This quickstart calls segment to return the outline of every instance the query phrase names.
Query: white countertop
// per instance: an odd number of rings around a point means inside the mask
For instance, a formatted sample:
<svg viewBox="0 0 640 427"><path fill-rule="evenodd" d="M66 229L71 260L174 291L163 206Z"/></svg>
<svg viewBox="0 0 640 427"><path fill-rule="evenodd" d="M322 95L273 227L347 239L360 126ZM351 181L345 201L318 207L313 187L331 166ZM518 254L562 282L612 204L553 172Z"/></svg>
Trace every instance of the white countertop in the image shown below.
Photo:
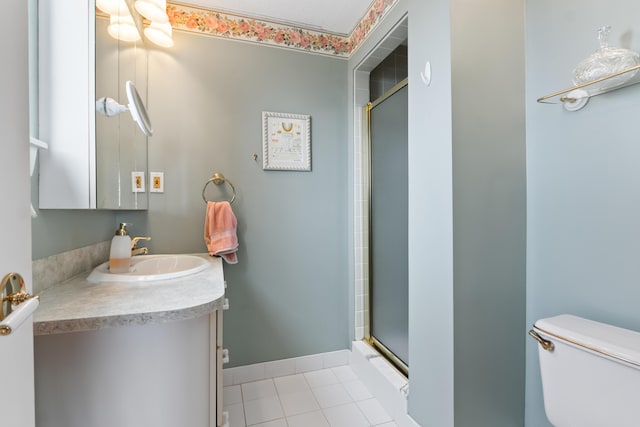
<svg viewBox="0 0 640 427"><path fill-rule="evenodd" d="M201 316L222 308L224 292L224 278L221 258L211 257L206 254L197 254L210 262L210 267L198 273L174 279L140 282L117 282L91 283L86 280L89 271L47 289L40 294L40 304L34 315L34 335L44 335L91 330L130 325L139 325L189 319Z"/></svg>

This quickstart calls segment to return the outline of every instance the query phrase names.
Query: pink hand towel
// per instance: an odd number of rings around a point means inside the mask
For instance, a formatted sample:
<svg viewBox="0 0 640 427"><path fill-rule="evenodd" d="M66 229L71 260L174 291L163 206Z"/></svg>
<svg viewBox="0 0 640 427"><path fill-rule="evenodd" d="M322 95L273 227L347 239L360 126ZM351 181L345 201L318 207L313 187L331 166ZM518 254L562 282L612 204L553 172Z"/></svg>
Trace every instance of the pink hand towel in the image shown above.
<svg viewBox="0 0 640 427"><path fill-rule="evenodd" d="M229 202L225 201L221 202L209 202L207 204L204 229L204 237L208 250L210 256L221 256L228 264L235 264L238 262L236 253L238 248L238 241L236 233L237 221Z"/></svg>

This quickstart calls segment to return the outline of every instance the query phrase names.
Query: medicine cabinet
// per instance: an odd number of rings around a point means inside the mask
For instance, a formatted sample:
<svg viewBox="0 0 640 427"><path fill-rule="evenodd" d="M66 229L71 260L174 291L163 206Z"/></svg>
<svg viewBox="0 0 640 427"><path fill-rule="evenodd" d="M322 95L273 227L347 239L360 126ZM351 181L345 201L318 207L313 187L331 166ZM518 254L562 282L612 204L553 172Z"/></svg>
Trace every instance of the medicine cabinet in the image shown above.
<svg viewBox="0 0 640 427"><path fill-rule="evenodd" d="M40 152L39 189L39 208L44 209L103 209L142 210L148 208L148 199L144 183L147 172L147 138L128 113L109 117L96 113L96 100L105 97L112 98L120 104L128 105L125 85L126 81L133 81L143 101L147 99L147 52L142 42L123 42L110 37L107 31L109 17L96 14L95 1L59 0L39 0L38 8L38 139L48 143L49 149Z"/></svg>

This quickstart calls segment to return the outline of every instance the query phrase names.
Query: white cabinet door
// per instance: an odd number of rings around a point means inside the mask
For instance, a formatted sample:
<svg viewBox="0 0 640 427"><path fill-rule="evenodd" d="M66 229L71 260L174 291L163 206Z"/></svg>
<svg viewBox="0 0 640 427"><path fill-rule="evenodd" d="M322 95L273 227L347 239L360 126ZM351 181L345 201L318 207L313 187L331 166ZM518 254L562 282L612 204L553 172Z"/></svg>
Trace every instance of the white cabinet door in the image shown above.
<svg viewBox="0 0 640 427"><path fill-rule="evenodd" d="M39 426L84 427L201 427L209 425L211 406L209 401L215 401L215 395L210 395L209 315L196 318L152 324L124 326L89 331L37 336L35 342L36 387L37 391L36 408Z"/></svg>
<svg viewBox="0 0 640 427"><path fill-rule="evenodd" d="M10 272L20 273L24 278L31 293L31 235L28 145L28 65L27 0L7 0L2 2L3 14L8 17L0 28L0 38L2 42L2 56L8 60L3 62L0 83L1 87L0 108L0 193L3 202L0 211L0 222L2 226L2 243L0 247L0 278ZM2 369L2 387L0 403L0 424L4 426L21 427L31 427L35 426L34 403L34 381L32 320L28 319L21 327L7 336L0 336L0 365Z"/></svg>
<svg viewBox="0 0 640 427"><path fill-rule="evenodd" d="M95 116L94 43L95 1L57 0L53 1L39 1L38 9L39 25L38 29L39 45L38 65L39 93L39 139L49 144L49 149L40 154L39 189L39 207L49 209L96 209L95 180L96 176L95 139Z"/></svg>

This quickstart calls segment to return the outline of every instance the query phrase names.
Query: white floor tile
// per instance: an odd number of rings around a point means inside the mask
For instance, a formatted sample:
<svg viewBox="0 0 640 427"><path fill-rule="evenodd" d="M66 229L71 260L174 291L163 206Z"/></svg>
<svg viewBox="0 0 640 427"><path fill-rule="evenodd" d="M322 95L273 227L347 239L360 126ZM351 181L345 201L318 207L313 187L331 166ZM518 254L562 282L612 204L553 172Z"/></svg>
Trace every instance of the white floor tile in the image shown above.
<svg viewBox="0 0 640 427"><path fill-rule="evenodd" d="M283 418L271 421L265 423L255 424L250 427L288 427L287 423L284 418Z"/></svg>
<svg viewBox="0 0 640 427"><path fill-rule="evenodd" d="M225 372L225 382L237 384L224 386L224 408L229 414L229 427L364 427L368 426L385 427L398 427L379 402L372 395L348 365L307 371L318 364L319 359L315 357L304 357L283 361L270 362L247 367L233 368ZM267 367L270 375L280 373L290 373L294 364L298 374L259 379L254 379L264 374Z"/></svg>
<svg viewBox="0 0 640 427"><path fill-rule="evenodd" d="M288 427L329 427L329 424L321 410L314 412L310 412L290 417L287 417Z"/></svg>
<svg viewBox="0 0 640 427"><path fill-rule="evenodd" d="M311 388L319 387L339 383L337 376L333 373L331 369L324 369L322 370L309 372L304 374L306 380Z"/></svg>
<svg viewBox="0 0 640 427"><path fill-rule="evenodd" d="M261 399L248 401L244 403L246 421L247 425L262 423L284 417L284 413L280 404L280 402L277 396L272 396Z"/></svg>
<svg viewBox="0 0 640 427"><path fill-rule="evenodd" d="M360 380L351 381L343 383L345 388L354 401L359 401L368 399L373 398L373 396L366 387Z"/></svg>
<svg viewBox="0 0 640 427"><path fill-rule="evenodd" d="M336 376L340 382L344 382L351 381L358 379L358 378L351 368L348 366L341 366L339 367L335 367L331 369Z"/></svg>
<svg viewBox="0 0 640 427"><path fill-rule="evenodd" d="M357 404L360 409L371 424L374 425L380 424L393 421L392 419L387 413L377 399L370 399L366 400L357 402Z"/></svg>
<svg viewBox="0 0 640 427"><path fill-rule="evenodd" d="M237 404L229 405L225 405L223 410L228 412L229 418L229 427L245 427L246 425L245 421L243 403L239 403Z"/></svg>
<svg viewBox="0 0 640 427"><path fill-rule="evenodd" d="M370 425L366 418L355 403L350 403L350 404L333 407L332 408L322 409L331 427L369 427Z"/></svg>
<svg viewBox="0 0 640 427"><path fill-rule="evenodd" d="M353 402L353 400L342 384L333 384L331 385L314 388L312 390L321 408L328 408Z"/></svg>
<svg viewBox="0 0 640 427"><path fill-rule="evenodd" d="M255 400L268 397L277 395L276 389L274 383L272 379L265 380L257 381L255 382L245 383L241 385L242 389L242 397L243 401Z"/></svg>
<svg viewBox="0 0 640 427"><path fill-rule="evenodd" d="M223 388L223 402L225 406L240 403L242 403L242 394L240 385L235 385L233 386L228 386Z"/></svg>
<svg viewBox="0 0 640 427"><path fill-rule="evenodd" d="M307 412L316 411L320 409L314 395L311 390L306 390L288 394L280 394L280 399L284 412L287 417L300 414Z"/></svg>
<svg viewBox="0 0 640 427"><path fill-rule="evenodd" d="M288 394L298 392L310 389L309 385L306 380L303 374L292 375L283 377L275 378L274 381L277 391L280 395L284 394Z"/></svg>

